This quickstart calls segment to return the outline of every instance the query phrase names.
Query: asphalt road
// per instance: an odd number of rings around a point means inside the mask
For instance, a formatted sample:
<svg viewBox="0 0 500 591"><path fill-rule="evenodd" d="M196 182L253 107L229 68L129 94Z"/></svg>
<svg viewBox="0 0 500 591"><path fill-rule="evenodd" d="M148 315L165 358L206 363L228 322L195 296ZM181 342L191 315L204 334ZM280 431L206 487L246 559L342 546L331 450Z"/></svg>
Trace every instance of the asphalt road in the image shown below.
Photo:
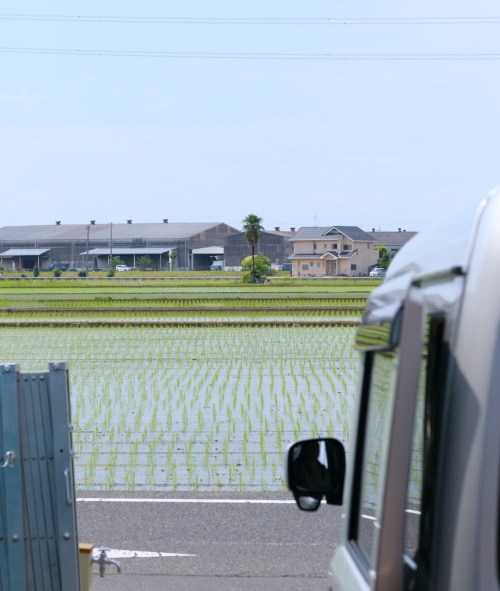
<svg viewBox="0 0 500 591"><path fill-rule="evenodd" d="M327 573L330 559L340 540L341 508L324 505L315 513L304 513L291 503L233 503L240 500L291 501L289 493L102 493L79 491L77 507L79 541L108 546L114 550L187 554L193 556L176 556L119 558L123 571L119 576L114 565L107 567L105 578L99 578L98 565L94 565L93 590L126 591L186 590L208 591L251 590L328 591ZM84 501L99 498L103 501Z"/></svg>

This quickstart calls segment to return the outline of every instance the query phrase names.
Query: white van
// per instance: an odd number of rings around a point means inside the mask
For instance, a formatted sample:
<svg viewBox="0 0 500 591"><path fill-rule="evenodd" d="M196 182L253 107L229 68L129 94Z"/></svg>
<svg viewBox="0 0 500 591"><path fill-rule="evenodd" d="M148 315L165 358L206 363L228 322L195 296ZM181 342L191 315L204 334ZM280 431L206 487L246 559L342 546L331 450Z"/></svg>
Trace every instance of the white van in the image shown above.
<svg viewBox="0 0 500 591"><path fill-rule="evenodd" d="M331 504L343 504L343 539L331 562L329 590L337 591L435 591L500 589L500 194L496 189L481 204L475 221L449 220L438 230L417 235L394 259L381 286L373 291L357 332L357 345L361 353L361 371L348 454L341 442L328 438L298 442L289 447L286 462L287 482L301 510L317 510L323 497Z"/></svg>

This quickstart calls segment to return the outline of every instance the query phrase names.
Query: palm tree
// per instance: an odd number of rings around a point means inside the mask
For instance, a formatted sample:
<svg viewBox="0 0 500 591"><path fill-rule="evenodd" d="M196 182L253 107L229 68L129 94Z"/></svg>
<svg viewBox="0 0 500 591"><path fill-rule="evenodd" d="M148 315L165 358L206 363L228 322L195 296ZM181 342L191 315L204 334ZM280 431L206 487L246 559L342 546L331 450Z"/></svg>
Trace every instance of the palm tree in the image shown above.
<svg viewBox="0 0 500 591"><path fill-rule="evenodd" d="M242 222L245 233L245 238L252 253L252 281L255 282L254 261L255 248L259 240L261 232L264 228L260 225L263 219L256 215L250 214L244 218Z"/></svg>

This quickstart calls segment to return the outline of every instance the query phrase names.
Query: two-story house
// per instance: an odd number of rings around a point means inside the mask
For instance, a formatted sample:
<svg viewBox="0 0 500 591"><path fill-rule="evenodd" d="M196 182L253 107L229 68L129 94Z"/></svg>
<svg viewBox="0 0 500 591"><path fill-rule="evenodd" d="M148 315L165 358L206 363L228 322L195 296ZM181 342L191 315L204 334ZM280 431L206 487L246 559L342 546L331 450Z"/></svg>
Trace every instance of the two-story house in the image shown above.
<svg viewBox="0 0 500 591"><path fill-rule="evenodd" d="M337 226L333 227L301 227L290 240L294 246L294 253L288 258L292 263L292 275L296 277L319 276L358 276L367 275L378 259L378 252L373 248L376 241L373 237L356 226Z"/></svg>

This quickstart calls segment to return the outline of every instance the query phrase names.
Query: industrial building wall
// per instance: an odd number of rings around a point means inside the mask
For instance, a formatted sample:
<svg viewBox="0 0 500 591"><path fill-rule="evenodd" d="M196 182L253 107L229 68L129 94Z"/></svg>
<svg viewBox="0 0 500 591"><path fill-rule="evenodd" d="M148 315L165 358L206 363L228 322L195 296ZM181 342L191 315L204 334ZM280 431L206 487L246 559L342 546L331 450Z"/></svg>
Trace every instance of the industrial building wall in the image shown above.
<svg viewBox="0 0 500 591"><path fill-rule="evenodd" d="M293 253L293 246L288 237L277 234L262 232L255 250L255 254L263 255L270 259L271 263L280 265L287 262L287 257ZM251 250L248 246L244 233L240 233L227 236L224 242L224 260L226 266L239 266L244 258L251 255Z"/></svg>
<svg viewBox="0 0 500 591"><path fill-rule="evenodd" d="M224 223L219 223L203 231L184 238L155 238L150 236L146 239L139 237L124 239L114 238L112 244L113 248L136 248L140 247L153 248L177 248L177 257L175 265L176 269L186 270L189 268L190 254L190 249L214 246L223 246L225 237L229 234L234 234L236 229ZM29 228L26 237L21 237L17 240L0 240L0 252L13 248L46 248L51 250L51 255L44 263L44 269L53 263L64 263L72 267L85 267L85 257L79 254L87 250L87 239L75 239L29 240ZM109 248L109 239L92 239L92 232L88 244L89 250L96 248ZM93 257L89 257L89 267L93 268L96 266Z"/></svg>

